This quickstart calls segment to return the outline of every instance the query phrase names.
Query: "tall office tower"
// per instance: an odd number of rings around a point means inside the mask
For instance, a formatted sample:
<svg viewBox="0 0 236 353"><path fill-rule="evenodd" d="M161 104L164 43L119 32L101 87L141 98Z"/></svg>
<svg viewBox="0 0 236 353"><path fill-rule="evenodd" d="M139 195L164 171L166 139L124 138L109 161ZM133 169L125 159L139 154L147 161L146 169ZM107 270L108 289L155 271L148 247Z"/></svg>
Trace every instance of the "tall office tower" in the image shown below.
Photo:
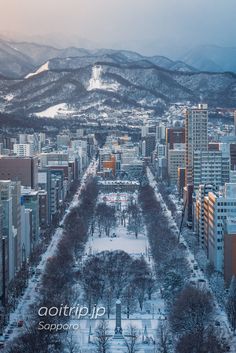
<svg viewBox="0 0 236 353"><path fill-rule="evenodd" d="M170 184L175 185L177 184L178 180L178 169L180 168L184 168L185 166L185 149L181 146L181 147L169 150L168 155L168 176ZM183 144L179 144L182 145L186 146Z"/></svg>
<svg viewBox="0 0 236 353"><path fill-rule="evenodd" d="M208 196L204 197L204 230L205 242L208 248L208 257L210 261L214 266L217 271L223 272L224 254L224 228L225 220L229 217L235 217L236 205L236 184L232 183L226 183L224 189L223 193L208 192Z"/></svg>
<svg viewBox="0 0 236 353"><path fill-rule="evenodd" d="M31 247L30 251L34 249L39 240L40 227L39 220L39 192L31 189L29 188L22 188L21 193L21 204L24 205L25 209L30 209L32 212L32 238Z"/></svg>
<svg viewBox="0 0 236 353"><path fill-rule="evenodd" d="M164 144L166 139L166 128L164 124L158 124L160 125L156 126L156 140L159 144L160 143Z"/></svg>
<svg viewBox="0 0 236 353"><path fill-rule="evenodd" d="M200 151L198 150L194 152L193 165L193 179L194 191L198 190L200 184L209 184L214 185L217 189L222 186L227 182L229 182L230 162L229 157L225 157L221 151Z"/></svg>
<svg viewBox="0 0 236 353"><path fill-rule="evenodd" d="M38 189L38 157L26 157L2 156L0 159L0 179L4 180L21 181L22 186L29 187L33 189Z"/></svg>
<svg viewBox="0 0 236 353"><path fill-rule="evenodd" d="M236 134L236 109L234 112L234 120L235 132L235 136Z"/></svg>
<svg viewBox="0 0 236 353"><path fill-rule="evenodd" d="M186 151L186 185L193 185L193 163L194 151L208 151L208 108L206 104L199 104L197 108L188 109L186 113L185 126Z"/></svg>
<svg viewBox="0 0 236 353"><path fill-rule="evenodd" d="M11 184L12 207L12 225L14 229L15 234L13 247L14 247L14 268L15 274L20 268L22 263L22 259L21 238L21 182L19 181L12 181Z"/></svg>
<svg viewBox="0 0 236 353"><path fill-rule="evenodd" d="M223 265L224 271L224 277L226 285L227 286L229 286L231 282L233 276L236 276L236 217L227 217L224 224L224 267Z"/></svg>
<svg viewBox="0 0 236 353"><path fill-rule="evenodd" d="M184 144L185 142L185 129L181 127L174 127L172 128L166 128L166 144L170 150L174 149L174 145L177 144Z"/></svg>
<svg viewBox="0 0 236 353"><path fill-rule="evenodd" d="M156 134L154 133L149 133L147 136L142 138L142 156L145 157L151 157L152 153L155 149L156 143Z"/></svg>
<svg viewBox="0 0 236 353"><path fill-rule="evenodd" d="M207 194L210 192L215 192L216 190L215 186L211 184L200 184L196 193L196 198L194 206L194 231L196 232L198 239L199 243L202 247L204 249L208 252L208 245L205 238L204 217L204 207L205 197L209 195Z"/></svg>
<svg viewBox="0 0 236 353"><path fill-rule="evenodd" d="M14 260L15 262L14 253L14 234L13 230L12 209L12 205L11 184L11 180L0 180L1 200L0 199L2 210L2 235L5 240L5 252L3 262L4 260L4 274L5 278L4 282L4 286L7 286L10 281L14 278Z"/></svg>
<svg viewBox="0 0 236 353"><path fill-rule="evenodd" d="M143 126L142 125L141 132L141 137L146 137L148 135L149 131L149 126L147 125Z"/></svg>
<svg viewBox="0 0 236 353"><path fill-rule="evenodd" d="M230 154L231 166L231 170L236 170L236 143L230 143Z"/></svg>

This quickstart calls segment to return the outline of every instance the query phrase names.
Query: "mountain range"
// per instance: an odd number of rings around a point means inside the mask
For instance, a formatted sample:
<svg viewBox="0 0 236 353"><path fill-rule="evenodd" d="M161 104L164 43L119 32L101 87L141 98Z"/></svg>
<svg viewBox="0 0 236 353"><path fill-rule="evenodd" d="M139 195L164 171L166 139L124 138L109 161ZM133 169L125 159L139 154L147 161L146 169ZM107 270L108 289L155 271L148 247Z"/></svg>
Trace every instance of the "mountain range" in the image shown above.
<svg viewBox="0 0 236 353"><path fill-rule="evenodd" d="M158 112L165 109L172 102L185 102L196 103L200 101L206 102L211 106L236 107L236 74L229 72L203 72L188 64L183 61L174 61L162 56L147 57L137 53L125 50L113 50L107 49L91 50L76 48L59 49L27 42L8 42L1 40L0 45L0 111L8 113L35 114L42 116L47 109L53 107L70 107L68 111L80 114L101 114L101 105L106 113L112 110L133 109L151 109Z"/></svg>
<svg viewBox="0 0 236 353"><path fill-rule="evenodd" d="M236 72L236 47L222 47L214 45L201 45L203 46L198 46L190 50L185 54L180 57L182 61L191 66L192 66L201 71L222 72L228 72L226 71Z"/></svg>
<svg viewBox="0 0 236 353"><path fill-rule="evenodd" d="M0 74L4 75L11 78L22 78L37 67L54 58L59 58L61 59L71 57L87 58L88 62L100 60L102 56L111 56L116 61L121 62L145 60L149 62L167 69L181 71L195 71L194 68L180 60L175 61L163 56L157 56L147 57L132 51L122 50L102 49L94 50L82 49L84 48L69 47L64 49L60 49L50 46L42 45L34 43L6 41L7 40L0 39Z"/></svg>

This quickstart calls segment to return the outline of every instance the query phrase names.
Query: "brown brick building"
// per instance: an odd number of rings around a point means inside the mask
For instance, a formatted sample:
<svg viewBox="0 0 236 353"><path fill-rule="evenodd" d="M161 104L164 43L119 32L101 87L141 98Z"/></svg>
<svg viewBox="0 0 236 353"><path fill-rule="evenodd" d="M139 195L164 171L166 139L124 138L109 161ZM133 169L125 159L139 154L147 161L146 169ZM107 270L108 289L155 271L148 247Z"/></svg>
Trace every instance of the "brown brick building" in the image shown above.
<svg viewBox="0 0 236 353"><path fill-rule="evenodd" d="M38 157L26 157L4 156L0 156L0 180L5 180L20 181L23 186L32 188L37 190L38 186Z"/></svg>
<svg viewBox="0 0 236 353"><path fill-rule="evenodd" d="M232 218L230 217L225 221L224 238L224 278L227 286L229 286L233 275L236 276L236 218Z"/></svg>

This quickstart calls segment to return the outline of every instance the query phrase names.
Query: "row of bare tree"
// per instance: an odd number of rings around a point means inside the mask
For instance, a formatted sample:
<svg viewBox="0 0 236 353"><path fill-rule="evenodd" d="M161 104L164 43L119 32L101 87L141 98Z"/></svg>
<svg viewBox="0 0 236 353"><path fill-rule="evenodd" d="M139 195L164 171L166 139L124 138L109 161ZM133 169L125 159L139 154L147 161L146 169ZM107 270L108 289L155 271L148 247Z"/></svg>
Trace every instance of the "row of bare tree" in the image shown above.
<svg viewBox="0 0 236 353"><path fill-rule="evenodd" d="M147 230L152 255L154 260L156 272L160 288L167 302L171 303L176 296L184 287L190 276L190 271L186 256L185 250L179 243L177 238L174 232L170 226L168 218L162 209L162 206L155 196L155 193L152 187L147 185L140 189L139 200L142 210Z"/></svg>
<svg viewBox="0 0 236 353"><path fill-rule="evenodd" d="M202 248L199 243L199 238L195 235L191 236L186 239L190 247L191 247L199 261L197 262L201 263L201 267L203 268L206 275L210 284L212 290L219 304L225 307L228 317L230 323L234 331L236 330L236 278L233 276L228 293L226 291L226 285L224 281L224 277L222 273L215 271L214 267L207 259L206 254ZM172 189L163 182L158 184L158 189L162 196L168 208L171 212L177 223L179 222L179 215L175 203L171 200L169 196L169 191Z"/></svg>
<svg viewBox="0 0 236 353"><path fill-rule="evenodd" d="M97 205L95 214L95 218L93 222L92 232L92 236L95 229L95 225L97 225L100 238L103 232L104 232L106 236L110 237L110 232L116 226L117 222L117 217L115 208L109 205L104 202L102 202ZM128 215L128 230L132 233L134 233L135 237L138 238L138 235L142 229L143 225L142 220L142 216L141 211L137 204L132 203L128 206L127 210L123 210L121 217L121 223L126 226L126 219Z"/></svg>
<svg viewBox="0 0 236 353"><path fill-rule="evenodd" d="M174 349L178 353L222 353L227 351L228 347L226 337L222 337L214 325L214 316L213 299L209 291L204 287L195 287L188 285L190 272L188 263L186 257L185 249L179 243L177 238L170 226L170 222L154 192L152 186L145 186L140 189L139 199L146 225L153 258L155 263L156 273L157 277L162 294L166 301L169 313L168 318L168 325L169 329L165 330L164 337L171 336L172 348L165 346L159 347L159 353L167 353ZM163 339L163 343L169 340Z"/></svg>
<svg viewBox="0 0 236 353"><path fill-rule="evenodd" d="M104 251L92 256L85 262L80 274L80 278L84 293L88 306L91 310L91 305L101 303L106 307L106 312L109 319L117 298L121 298L126 310L127 319L137 307L138 303L141 311L146 298L151 299L151 296L154 290L154 281L151 270L143 257L135 259L125 252L123 251Z"/></svg>
<svg viewBox="0 0 236 353"><path fill-rule="evenodd" d="M75 292L73 286L77 279L75 272L73 270L73 262L82 255L83 249L88 237L88 230L95 207L98 193L98 188L96 179L90 178L80 196L80 202L79 206L73 208L66 218L64 224L63 235L58 244L56 253L47 259L46 267L41 280L39 291L38 302L32 305L31 312L32 313L25 324L26 332L18 338L14 340L7 349L7 353L48 353L60 353L66 348L69 353L74 353L77 345L69 336L68 332L63 331L59 332L46 330L38 330L38 325L41 318L38 315L39 308L44 307L48 308L53 307L60 307L61 304L70 306L75 300L74 296ZM53 317L48 315L43 317L44 324L61 324L66 323L69 318L65 316Z"/></svg>

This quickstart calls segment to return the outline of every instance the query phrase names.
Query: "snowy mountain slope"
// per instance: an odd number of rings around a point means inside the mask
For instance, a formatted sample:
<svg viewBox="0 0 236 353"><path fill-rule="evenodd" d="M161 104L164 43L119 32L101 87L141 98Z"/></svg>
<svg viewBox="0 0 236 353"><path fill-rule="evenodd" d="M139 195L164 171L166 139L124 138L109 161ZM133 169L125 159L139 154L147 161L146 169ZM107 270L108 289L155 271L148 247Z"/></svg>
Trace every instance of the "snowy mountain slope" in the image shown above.
<svg viewBox="0 0 236 353"><path fill-rule="evenodd" d="M166 70L152 64L143 61L125 64L108 61L94 64L92 59L90 65L83 61L83 65L76 69L50 69L51 64L39 73L32 76L27 79L13 80L0 79L0 111L29 114L43 111L48 108L62 103L71 105L80 112L84 106L95 107L102 103L108 107L118 109L138 107L157 110L164 107L172 102L185 101L196 103L202 100L213 106L235 107L236 97L236 75L229 73L224 74L179 72Z"/></svg>
<svg viewBox="0 0 236 353"><path fill-rule="evenodd" d="M36 70L36 71L25 76L26 79L31 77L34 76L35 76L45 71L48 71L49 69L49 62L47 61L46 63L41 66L40 67L40 68Z"/></svg>

